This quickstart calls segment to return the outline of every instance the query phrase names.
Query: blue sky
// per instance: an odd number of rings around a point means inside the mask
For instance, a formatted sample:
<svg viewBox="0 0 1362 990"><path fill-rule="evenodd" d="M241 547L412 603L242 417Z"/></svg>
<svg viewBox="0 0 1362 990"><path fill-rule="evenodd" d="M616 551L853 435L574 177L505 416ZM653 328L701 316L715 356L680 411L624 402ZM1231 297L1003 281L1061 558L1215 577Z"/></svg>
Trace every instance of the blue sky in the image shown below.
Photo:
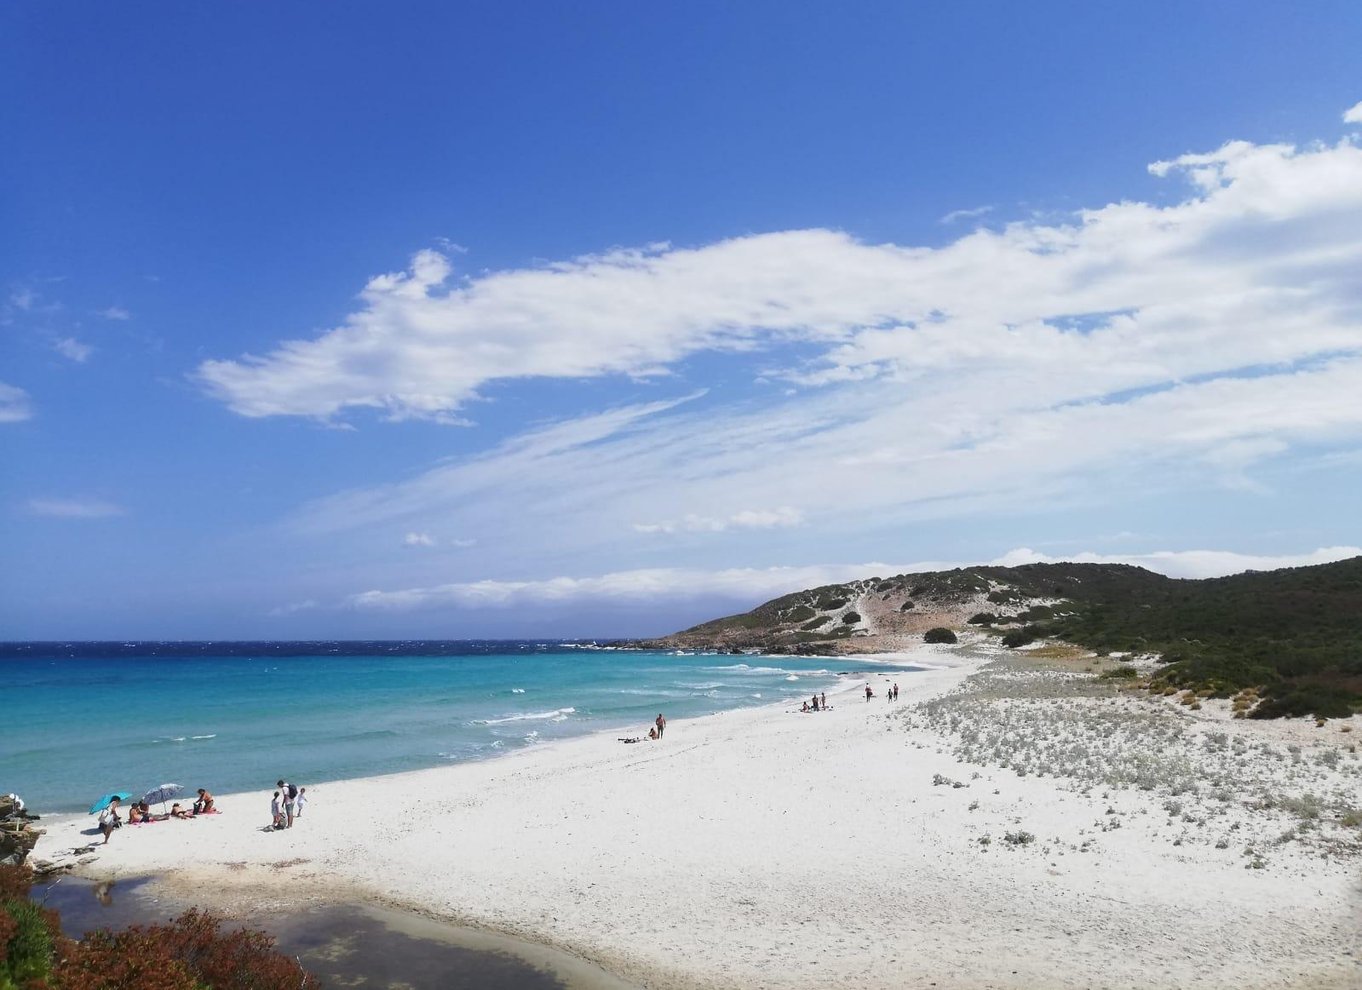
<svg viewBox="0 0 1362 990"><path fill-rule="evenodd" d="M0 19L0 573L0 638L624 635L660 633L806 585L922 565L1060 558L1131 560L1185 577L1356 554L1356 495L1362 476L1362 87L1358 4L783 4L198 5L7 4Z"/></svg>

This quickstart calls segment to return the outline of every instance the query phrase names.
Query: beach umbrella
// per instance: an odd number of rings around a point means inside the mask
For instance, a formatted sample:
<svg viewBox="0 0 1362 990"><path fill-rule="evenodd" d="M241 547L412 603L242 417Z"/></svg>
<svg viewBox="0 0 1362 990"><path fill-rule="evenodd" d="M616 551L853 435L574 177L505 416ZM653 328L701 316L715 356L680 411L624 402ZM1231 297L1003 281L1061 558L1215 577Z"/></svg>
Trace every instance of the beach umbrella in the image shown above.
<svg viewBox="0 0 1362 990"><path fill-rule="evenodd" d="M148 804L161 803L165 813L165 803L169 798L179 795L184 789L183 785L175 783L164 783L145 793L141 800Z"/></svg>
<svg viewBox="0 0 1362 990"><path fill-rule="evenodd" d="M100 797L91 807L89 811L91 815L96 814L105 809L116 798L122 801L130 799L132 795L130 792L111 792Z"/></svg>

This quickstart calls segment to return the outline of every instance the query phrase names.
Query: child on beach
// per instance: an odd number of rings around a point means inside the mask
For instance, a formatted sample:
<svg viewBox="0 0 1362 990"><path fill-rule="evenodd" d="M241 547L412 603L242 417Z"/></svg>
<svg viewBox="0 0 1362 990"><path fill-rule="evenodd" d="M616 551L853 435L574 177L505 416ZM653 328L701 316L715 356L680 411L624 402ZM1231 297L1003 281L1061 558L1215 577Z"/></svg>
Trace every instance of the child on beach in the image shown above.
<svg viewBox="0 0 1362 990"><path fill-rule="evenodd" d="M295 803L295 808L294 815L295 819L302 817L305 806L307 802L306 787L300 787Z"/></svg>
<svg viewBox="0 0 1362 990"><path fill-rule="evenodd" d="M281 806L280 795L280 791L275 791L271 803L272 827L277 830L285 828L285 818Z"/></svg>

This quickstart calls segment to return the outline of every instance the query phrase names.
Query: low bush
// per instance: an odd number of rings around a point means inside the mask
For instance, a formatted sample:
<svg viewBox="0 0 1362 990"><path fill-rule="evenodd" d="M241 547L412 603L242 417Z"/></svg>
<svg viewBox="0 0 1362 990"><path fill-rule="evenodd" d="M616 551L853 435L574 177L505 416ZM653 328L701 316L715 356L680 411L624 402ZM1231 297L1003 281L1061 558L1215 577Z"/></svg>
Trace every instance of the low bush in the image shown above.
<svg viewBox="0 0 1362 990"><path fill-rule="evenodd" d="M952 630L942 627L935 627L926 631L923 637L924 643L945 644L952 644L957 643L958 639L956 635Z"/></svg>
<svg viewBox="0 0 1362 990"><path fill-rule="evenodd" d="M1126 664L1122 664L1100 675L1104 679L1136 679L1139 675L1138 670L1132 665Z"/></svg>
<svg viewBox="0 0 1362 990"><path fill-rule="evenodd" d="M858 623L861 621L861 617L856 611L852 611L845 614L841 619L842 623L850 625Z"/></svg>
<svg viewBox="0 0 1362 990"><path fill-rule="evenodd" d="M1010 631L1004 635L1001 641L1003 646L1014 649L1028 644L1034 641L1034 636L1026 629Z"/></svg>
<svg viewBox="0 0 1362 990"><path fill-rule="evenodd" d="M980 612L970 617L967 621L968 624L977 625L993 625L997 620L996 614L987 612Z"/></svg>

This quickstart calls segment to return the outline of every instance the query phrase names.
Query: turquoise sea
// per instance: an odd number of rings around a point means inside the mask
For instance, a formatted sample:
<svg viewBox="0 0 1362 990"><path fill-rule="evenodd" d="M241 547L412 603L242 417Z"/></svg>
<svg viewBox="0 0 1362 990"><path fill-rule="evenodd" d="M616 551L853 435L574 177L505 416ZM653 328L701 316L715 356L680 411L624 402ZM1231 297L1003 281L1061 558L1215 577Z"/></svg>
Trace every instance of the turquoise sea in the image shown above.
<svg viewBox="0 0 1362 990"><path fill-rule="evenodd" d="M433 643L256 643L0 644L0 792L17 791L38 814L84 810L105 791L125 790L138 795L166 781L223 793L271 788L280 776L303 785L493 757L525 747L605 729L626 734L644 734L659 711L672 720L829 692L857 668L854 659L626 651L579 643L454 641Z"/></svg>

